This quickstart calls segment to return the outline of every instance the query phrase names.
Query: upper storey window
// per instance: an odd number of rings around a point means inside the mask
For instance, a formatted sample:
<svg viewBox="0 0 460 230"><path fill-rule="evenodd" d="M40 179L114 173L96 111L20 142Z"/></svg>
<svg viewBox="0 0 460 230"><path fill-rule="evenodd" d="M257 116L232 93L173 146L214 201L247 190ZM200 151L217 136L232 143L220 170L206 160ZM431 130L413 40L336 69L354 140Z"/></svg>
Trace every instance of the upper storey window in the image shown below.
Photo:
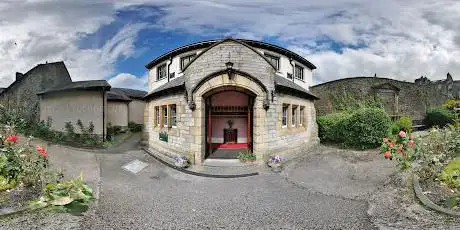
<svg viewBox="0 0 460 230"><path fill-rule="evenodd" d="M193 54L185 56L180 59L180 65L182 71L186 65L196 56L196 54Z"/></svg>
<svg viewBox="0 0 460 230"><path fill-rule="evenodd" d="M166 78L167 74L166 68L166 64L163 64L157 67L157 80L160 80Z"/></svg>
<svg viewBox="0 0 460 230"><path fill-rule="evenodd" d="M294 73L295 78L303 81L304 79L304 68L300 66L296 65L295 68L295 75Z"/></svg>
<svg viewBox="0 0 460 230"><path fill-rule="evenodd" d="M276 56L266 53L263 55L275 66L278 71L279 69L279 62L280 58Z"/></svg>

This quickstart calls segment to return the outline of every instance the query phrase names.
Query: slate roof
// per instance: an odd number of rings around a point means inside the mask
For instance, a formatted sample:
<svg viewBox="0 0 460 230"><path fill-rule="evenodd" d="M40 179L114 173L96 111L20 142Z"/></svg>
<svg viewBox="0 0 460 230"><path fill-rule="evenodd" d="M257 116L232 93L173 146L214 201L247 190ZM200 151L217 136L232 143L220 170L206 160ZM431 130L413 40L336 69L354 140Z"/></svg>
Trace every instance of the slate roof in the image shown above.
<svg viewBox="0 0 460 230"><path fill-rule="evenodd" d="M145 99L148 99L156 96L166 91L176 89L185 89L185 77L179 77L177 78L172 80L166 83L155 89L147 95L143 98Z"/></svg>
<svg viewBox="0 0 460 230"><path fill-rule="evenodd" d="M76 89L85 90L99 90L97 89L103 90L101 89L109 90L111 87L109 83L105 80L91 80L87 81L79 81L73 82L63 85L47 89L43 91L38 93L39 95L53 92L57 92L71 90L78 90Z"/></svg>
<svg viewBox="0 0 460 230"><path fill-rule="evenodd" d="M113 91L112 88L109 92L108 90L106 94L107 96L107 100L110 101L131 101L133 100L121 91Z"/></svg>
<svg viewBox="0 0 460 230"><path fill-rule="evenodd" d="M150 62L145 66L148 69L150 69L159 63L168 59L173 56L193 50L203 48L207 48L218 42L220 42L223 40L236 40L244 43L255 48L260 48L276 52L287 56L295 59L306 66L311 69L315 69L317 67L303 57L285 48L275 45L264 42L253 40L243 39L223 38L225 39L203 41L179 47L168 52L156 58Z"/></svg>
<svg viewBox="0 0 460 230"><path fill-rule="evenodd" d="M283 88L292 90L296 91L296 92L304 95L305 96L310 97L314 99L319 99L319 98L309 91L300 86L296 84L290 80L286 78L276 75L275 76L275 84L277 88Z"/></svg>
<svg viewBox="0 0 460 230"><path fill-rule="evenodd" d="M319 98L309 91L289 80L280 76L275 75L275 85L276 85L278 89L286 89L290 91L290 92L294 92L306 97L314 99L319 99ZM173 89L185 89L185 79L184 77L180 77L178 78L173 80L169 82L168 82L154 90L150 93L144 97L144 99L148 99L162 94L163 93Z"/></svg>
<svg viewBox="0 0 460 230"><path fill-rule="evenodd" d="M119 94L123 94L132 99L143 99L147 94L147 92L145 91L132 89L124 88L111 88L110 92L115 92Z"/></svg>

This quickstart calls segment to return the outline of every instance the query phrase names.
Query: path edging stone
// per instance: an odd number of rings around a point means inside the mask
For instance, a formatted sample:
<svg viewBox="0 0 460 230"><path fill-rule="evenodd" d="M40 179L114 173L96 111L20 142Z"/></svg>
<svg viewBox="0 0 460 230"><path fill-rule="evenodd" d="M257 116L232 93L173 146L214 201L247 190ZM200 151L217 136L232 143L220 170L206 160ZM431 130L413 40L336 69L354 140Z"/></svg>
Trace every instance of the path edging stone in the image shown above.
<svg viewBox="0 0 460 230"><path fill-rule="evenodd" d="M416 196L422 203L425 206L429 208L447 215L458 217L460 217L460 212L456 212L451 210L449 210L436 204L430 200L429 199L426 195L424 195L419 182L419 178L417 175L413 174L413 185Z"/></svg>
<svg viewBox="0 0 460 230"><path fill-rule="evenodd" d="M197 176L215 178L237 178L255 176L260 174L257 172L240 174L228 175L229 174L224 175L220 174L210 174L193 171L178 167L168 162L157 155L151 152L149 149L142 147L142 151L143 150L158 161L163 164L171 168L184 173Z"/></svg>

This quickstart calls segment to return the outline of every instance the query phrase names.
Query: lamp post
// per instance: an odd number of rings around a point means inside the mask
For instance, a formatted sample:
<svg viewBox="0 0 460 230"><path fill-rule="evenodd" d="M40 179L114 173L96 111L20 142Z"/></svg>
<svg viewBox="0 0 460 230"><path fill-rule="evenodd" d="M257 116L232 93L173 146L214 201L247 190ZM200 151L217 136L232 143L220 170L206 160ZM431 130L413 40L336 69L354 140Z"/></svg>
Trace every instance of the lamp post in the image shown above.
<svg viewBox="0 0 460 230"><path fill-rule="evenodd" d="M226 70L230 80L232 80L233 70L233 62L228 61L230 62L225 63L226 67Z"/></svg>

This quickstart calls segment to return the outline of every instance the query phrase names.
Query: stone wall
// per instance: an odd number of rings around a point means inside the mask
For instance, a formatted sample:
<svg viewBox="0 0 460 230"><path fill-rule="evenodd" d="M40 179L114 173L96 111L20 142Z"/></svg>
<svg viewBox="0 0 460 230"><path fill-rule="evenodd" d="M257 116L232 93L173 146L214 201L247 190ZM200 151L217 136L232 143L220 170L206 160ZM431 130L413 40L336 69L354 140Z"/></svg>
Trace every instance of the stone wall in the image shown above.
<svg viewBox="0 0 460 230"><path fill-rule="evenodd" d="M24 111L32 118L39 119L39 98L36 94L47 88L72 82L70 76L63 62L57 62L55 63L39 64L25 74L17 73L16 76L16 81L9 86L0 96L0 100L7 104L9 109L20 108L24 108L28 111Z"/></svg>
<svg viewBox="0 0 460 230"><path fill-rule="evenodd" d="M356 98L363 98L375 95L378 92L385 92L389 93L394 92L396 96L393 105L395 109L391 112L390 105L385 106L387 112L391 115L409 115L415 120L423 120L428 109L439 106L452 95L459 94L458 90L455 86L456 82L447 80L434 82L418 83L407 82L384 78L372 77L356 77L337 80L317 85L310 88L311 91L321 99L314 103L319 115L329 114L337 111L337 104L333 98L345 94L352 95ZM390 99L385 96L383 100ZM384 94L377 94L381 96Z"/></svg>

